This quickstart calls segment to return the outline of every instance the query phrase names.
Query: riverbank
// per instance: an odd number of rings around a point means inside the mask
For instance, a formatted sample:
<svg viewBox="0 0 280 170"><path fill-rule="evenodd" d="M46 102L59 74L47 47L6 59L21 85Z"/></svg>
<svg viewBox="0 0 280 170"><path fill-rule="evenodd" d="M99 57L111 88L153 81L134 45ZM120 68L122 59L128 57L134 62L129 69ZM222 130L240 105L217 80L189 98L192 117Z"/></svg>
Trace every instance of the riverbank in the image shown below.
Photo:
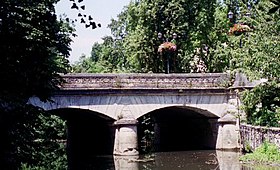
<svg viewBox="0 0 280 170"><path fill-rule="evenodd" d="M267 141L264 141L263 144L262 144L252 152L250 153L245 153L244 155L240 156L240 162L244 164L258 164L263 165L276 166L280 167L280 151L278 147L274 144L271 143Z"/></svg>

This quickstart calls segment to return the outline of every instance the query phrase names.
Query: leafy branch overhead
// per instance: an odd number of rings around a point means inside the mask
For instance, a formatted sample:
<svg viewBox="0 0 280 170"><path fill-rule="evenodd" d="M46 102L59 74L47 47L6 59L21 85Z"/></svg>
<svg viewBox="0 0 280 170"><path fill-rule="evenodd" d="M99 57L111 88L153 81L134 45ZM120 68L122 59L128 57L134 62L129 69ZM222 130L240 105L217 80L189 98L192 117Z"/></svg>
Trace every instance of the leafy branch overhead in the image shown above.
<svg viewBox="0 0 280 170"><path fill-rule="evenodd" d="M270 1L274 4L274 8L273 6L269 11L269 14L276 13L278 10L280 16L280 0L272 0Z"/></svg>
<svg viewBox="0 0 280 170"><path fill-rule="evenodd" d="M41 1L35 0L0 0L0 50L1 54L0 65L0 71L1 83L0 98L0 128L1 138L0 153L1 167L5 167L5 169L20 169L21 162L29 165L40 164L44 160L51 160L52 154L45 154L45 151L49 152L49 136L44 144L39 145L34 142L40 137L38 130L43 133L44 129L40 130L39 124L43 129L47 122L41 122L39 116L42 109L27 104L30 97L37 97L43 101L51 100L50 97L53 91L63 82L60 73L67 73L70 67L68 59L71 50L70 45L72 41L71 36L74 31L73 27L62 19L58 19L55 10L55 3L59 0L45 0ZM50 161L47 169L56 169L49 166L54 162ZM48 132L42 134L46 138ZM56 155L60 153L55 150ZM53 120L49 121L53 124ZM41 114L42 117L46 116Z"/></svg>
<svg viewBox="0 0 280 170"><path fill-rule="evenodd" d="M79 19L76 19L72 20L72 23L80 21L79 22L86 25L84 26L87 28L97 29L95 28L100 27L101 27L101 25L99 22L98 24L94 21L93 20L92 16L90 15L85 14L84 12L86 8L87 7L83 4L80 4L84 1L82 0L77 0L79 1L73 0L68 0L73 2L72 3L71 9L79 11L77 15ZM65 20L68 22L70 22L70 19L68 18Z"/></svg>

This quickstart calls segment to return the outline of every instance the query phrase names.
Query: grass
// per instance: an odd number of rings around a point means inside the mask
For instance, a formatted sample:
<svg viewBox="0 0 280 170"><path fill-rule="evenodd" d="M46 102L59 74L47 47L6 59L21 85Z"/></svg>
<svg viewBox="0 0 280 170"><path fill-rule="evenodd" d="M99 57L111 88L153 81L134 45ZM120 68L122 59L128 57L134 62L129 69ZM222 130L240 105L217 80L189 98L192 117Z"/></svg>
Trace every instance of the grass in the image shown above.
<svg viewBox="0 0 280 170"><path fill-rule="evenodd" d="M256 148L256 150L251 153L248 153L240 157L240 161L244 163L253 163L269 165L280 165L280 151L278 147L274 144L271 143L267 141L265 141L260 147Z"/></svg>

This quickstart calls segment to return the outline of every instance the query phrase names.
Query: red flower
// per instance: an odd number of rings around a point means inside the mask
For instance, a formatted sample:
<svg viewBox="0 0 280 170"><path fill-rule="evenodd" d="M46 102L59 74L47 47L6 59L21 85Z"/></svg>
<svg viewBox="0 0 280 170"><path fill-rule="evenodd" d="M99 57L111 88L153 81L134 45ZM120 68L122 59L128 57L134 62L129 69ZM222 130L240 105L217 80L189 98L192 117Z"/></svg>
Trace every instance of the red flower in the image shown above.
<svg viewBox="0 0 280 170"><path fill-rule="evenodd" d="M165 42L161 44L158 48L158 52L162 53L164 50L171 51L176 51L177 47L176 44L169 42Z"/></svg>
<svg viewBox="0 0 280 170"><path fill-rule="evenodd" d="M251 29L248 25L239 23L238 24L234 24L233 28L232 26L231 28L230 26L229 35L240 35L241 33L251 31Z"/></svg>

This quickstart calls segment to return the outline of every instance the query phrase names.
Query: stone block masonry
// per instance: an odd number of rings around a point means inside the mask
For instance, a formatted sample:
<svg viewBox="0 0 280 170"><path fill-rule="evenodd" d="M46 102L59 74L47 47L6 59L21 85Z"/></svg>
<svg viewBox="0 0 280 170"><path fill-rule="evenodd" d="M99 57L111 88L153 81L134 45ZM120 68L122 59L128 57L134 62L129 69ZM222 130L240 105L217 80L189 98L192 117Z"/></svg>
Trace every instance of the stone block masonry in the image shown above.
<svg viewBox="0 0 280 170"><path fill-rule="evenodd" d="M252 149L254 150L259 146L266 140L277 145L280 149L280 128L271 128L259 126L255 126L243 124L241 124L240 127L241 141L243 146L242 147L244 148L246 144L249 144Z"/></svg>

